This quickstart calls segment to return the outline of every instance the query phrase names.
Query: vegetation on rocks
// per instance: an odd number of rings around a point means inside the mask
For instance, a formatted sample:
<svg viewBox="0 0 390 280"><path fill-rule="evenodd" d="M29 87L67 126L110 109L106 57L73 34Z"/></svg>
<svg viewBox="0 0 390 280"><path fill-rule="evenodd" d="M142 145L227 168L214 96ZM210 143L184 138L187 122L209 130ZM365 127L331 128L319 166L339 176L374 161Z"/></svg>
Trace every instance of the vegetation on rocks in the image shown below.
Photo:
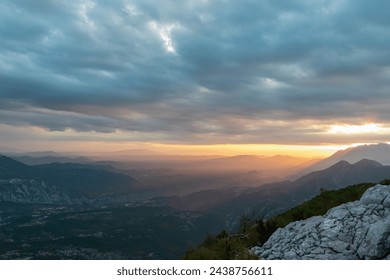
<svg viewBox="0 0 390 280"><path fill-rule="evenodd" d="M184 256L184 259L202 259L206 260L219 259L258 259L249 252L249 248L264 244L273 233L279 228L284 227L291 222L307 219L313 216L324 215L328 210L341 204L358 200L367 189L375 185L372 183L363 183L355 185L349 186L345 188L336 190L328 190L322 189L319 195L308 201L281 214L267 220L261 219L256 220L250 219L246 216L242 217L239 231L233 234L229 234L225 230L216 236L208 236L198 248L190 248ZM384 180L379 184L390 184L390 180Z"/></svg>

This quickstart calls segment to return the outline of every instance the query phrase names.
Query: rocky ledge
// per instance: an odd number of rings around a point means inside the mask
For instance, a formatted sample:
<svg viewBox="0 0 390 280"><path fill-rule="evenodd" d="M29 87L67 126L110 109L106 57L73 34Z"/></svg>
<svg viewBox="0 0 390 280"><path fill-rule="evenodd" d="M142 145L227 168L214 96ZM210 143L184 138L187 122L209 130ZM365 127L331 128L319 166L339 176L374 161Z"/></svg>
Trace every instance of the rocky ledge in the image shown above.
<svg viewBox="0 0 390 280"><path fill-rule="evenodd" d="M365 192L359 201L352 202L341 205L331 209L323 216L315 216L303 221L299 221L291 223L285 227L277 230L262 247L255 247L250 250L263 259L285 259L289 260L298 259L348 259L352 260L361 259L390 259L390 186L386 185L376 185Z"/></svg>

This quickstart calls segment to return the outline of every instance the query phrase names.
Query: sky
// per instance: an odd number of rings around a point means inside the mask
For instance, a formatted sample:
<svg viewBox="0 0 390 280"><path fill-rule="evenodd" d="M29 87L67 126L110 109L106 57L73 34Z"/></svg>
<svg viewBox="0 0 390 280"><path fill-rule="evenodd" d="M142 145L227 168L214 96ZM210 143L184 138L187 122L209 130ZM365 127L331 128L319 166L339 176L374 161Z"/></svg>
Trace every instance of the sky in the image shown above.
<svg viewBox="0 0 390 280"><path fill-rule="evenodd" d="M319 154L357 143L390 142L390 2L385 0L299 0L293 1L271 0L245 0L241 1L211 0L154 1L119 0L115 1L89 0L61 1L57 0L24 1L20 0L1 0L0 6L0 147L23 150L118 150L130 148L148 148L156 150L183 153L258 153L276 151Z"/></svg>

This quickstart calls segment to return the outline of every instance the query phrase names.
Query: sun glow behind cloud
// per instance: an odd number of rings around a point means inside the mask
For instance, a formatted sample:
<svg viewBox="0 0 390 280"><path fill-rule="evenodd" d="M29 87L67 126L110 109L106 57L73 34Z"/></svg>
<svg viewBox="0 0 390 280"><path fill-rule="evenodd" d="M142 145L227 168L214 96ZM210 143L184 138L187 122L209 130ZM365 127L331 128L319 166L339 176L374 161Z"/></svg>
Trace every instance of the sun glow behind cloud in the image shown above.
<svg viewBox="0 0 390 280"><path fill-rule="evenodd" d="M268 154L273 153L304 154L315 150L323 153L358 143L377 143L390 141L389 86L388 42L384 39L390 23L387 12L390 8L390 1L378 0L375 5L360 0L326 1L295 1L289 4L281 4L273 0L257 1L207 1L165 1L157 4L152 1L132 1L75 0L70 2L62 1L48 1L53 4L32 4L28 1L0 1L0 25L8 28L0 30L2 41L0 48L0 145L12 148L46 149L115 150L148 145L177 154Z"/></svg>
<svg viewBox="0 0 390 280"><path fill-rule="evenodd" d="M357 134L372 133L376 133L389 131L389 129L383 127L379 124L375 123L368 123L370 124L356 125L333 125L328 131L329 133L338 134Z"/></svg>
<svg viewBox="0 0 390 280"><path fill-rule="evenodd" d="M171 32L176 27L174 24L170 24L164 25L160 24L155 21L153 21L149 23L150 28L155 31L163 42L164 46L164 49L169 53L176 54L176 50L174 46L173 40Z"/></svg>

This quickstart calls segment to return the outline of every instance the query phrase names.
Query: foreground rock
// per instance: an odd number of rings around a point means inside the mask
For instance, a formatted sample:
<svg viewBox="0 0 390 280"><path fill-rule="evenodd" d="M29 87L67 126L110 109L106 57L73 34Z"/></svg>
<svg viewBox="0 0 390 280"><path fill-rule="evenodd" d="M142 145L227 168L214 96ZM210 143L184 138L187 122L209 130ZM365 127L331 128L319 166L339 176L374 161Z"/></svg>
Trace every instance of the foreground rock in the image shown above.
<svg viewBox="0 0 390 280"><path fill-rule="evenodd" d="M360 200L344 204L329 210L326 215L313 217L306 220L291 223L284 228L277 230L262 247L255 247L250 250L263 259L371 259L390 259L390 186L376 185L365 192Z"/></svg>

